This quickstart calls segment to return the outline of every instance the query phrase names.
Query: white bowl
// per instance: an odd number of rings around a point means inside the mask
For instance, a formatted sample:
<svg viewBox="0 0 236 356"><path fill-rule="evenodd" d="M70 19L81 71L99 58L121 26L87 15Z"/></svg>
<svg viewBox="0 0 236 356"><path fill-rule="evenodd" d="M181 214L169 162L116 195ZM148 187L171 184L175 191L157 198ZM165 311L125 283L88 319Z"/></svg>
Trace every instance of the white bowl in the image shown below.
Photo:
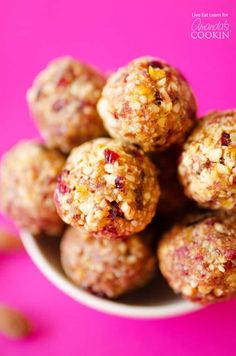
<svg viewBox="0 0 236 356"><path fill-rule="evenodd" d="M149 286L131 293L123 297L113 301L101 298L91 294L79 288L65 276L60 264L59 251L59 239L51 238L45 238L37 239L26 231L22 231L21 235L23 243L29 255L41 272L58 288L63 292L75 300L85 305L100 311L111 314L124 317L148 319L170 317L189 313L201 308L198 304L194 304L183 300L178 297L172 292L163 279L159 275Z"/></svg>

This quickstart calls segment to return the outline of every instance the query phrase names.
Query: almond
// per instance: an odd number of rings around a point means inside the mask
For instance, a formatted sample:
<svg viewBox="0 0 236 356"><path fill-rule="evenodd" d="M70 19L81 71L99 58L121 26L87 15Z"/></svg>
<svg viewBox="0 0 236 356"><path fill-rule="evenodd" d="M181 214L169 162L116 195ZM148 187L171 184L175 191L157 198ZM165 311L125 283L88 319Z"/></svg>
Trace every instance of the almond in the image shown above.
<svg viewBox="0 0 236 356"><path fill-rule="evenodd" d="M29 335L31 331L32 330L31 325L27 319L23 314L16 310L12 308L5 305L0 305L0 333L6 336L7 337L14 339L20 339L25 337Z"/></svg>
<svg viewBox="0 0 236 356"><path fill-rule="evenodd" d="M22 245L20 239L12 233L8 231L4 228L0 227L0 251L11 251L16 250L22 248Z"/></svg>

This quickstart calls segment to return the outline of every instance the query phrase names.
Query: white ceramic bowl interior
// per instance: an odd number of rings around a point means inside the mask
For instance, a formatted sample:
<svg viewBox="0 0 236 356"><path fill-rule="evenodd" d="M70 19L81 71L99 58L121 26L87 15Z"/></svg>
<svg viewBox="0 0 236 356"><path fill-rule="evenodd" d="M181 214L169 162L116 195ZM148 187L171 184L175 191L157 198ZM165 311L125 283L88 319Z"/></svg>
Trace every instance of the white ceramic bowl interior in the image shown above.
<svg viewBox="0 0 236 356"><path fill-rule="evenodd" d="M170 317L189 313L201 308L198 304L194 304L181 299L172 292L160 275L149 285L145 287L113 301L101 298L91 294L79 288L65 276L60 264L59 249L59 239L52 238L36 238L26 231L22 231L21 235L23 243L29 255L41 272L58 288L63 292L75 300L87 306L103 312L119 316L134 318L150 319L157 318Z"/></svg>

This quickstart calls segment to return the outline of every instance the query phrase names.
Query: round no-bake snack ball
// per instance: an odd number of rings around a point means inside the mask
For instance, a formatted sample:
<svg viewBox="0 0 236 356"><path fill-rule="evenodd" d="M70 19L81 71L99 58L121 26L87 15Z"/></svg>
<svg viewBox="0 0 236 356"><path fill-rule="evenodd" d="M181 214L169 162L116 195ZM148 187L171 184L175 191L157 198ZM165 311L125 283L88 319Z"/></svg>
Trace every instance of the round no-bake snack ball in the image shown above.
<svg viewBox="0 0 236 356"><path fill-rule="evenodd" d="M112 137L122 139L140 145L144 151L149 151L164 150L174 143L182 141L187 131L192 127L195 120L196 108L196 103L189 84L178 70L161 60L149 57L144 57L135 60L119 70L109 78L103 90L102 95L98 103L98 110L104 122L105 127Z"/></svg>
<svg viewBox="0 0 236 356"><path fill-rule="evenodd" d="M113 237L128 236L144 229L150 222L155 214L156 208L160 193L154 164L145 156L141 150L132 145L106 138L102 138L88 142L74 149L68 158L64 169L59 176L55 194L55 200L59 215L67 223L75 227L80 227L98 236L110 238Z"/></svg>
<svg viewBox="0 0 236 356"><path fill-rule="evenodd" d="M201 205L213 209L235 209L236 205L236 110L231 111L213 112L204 117L193 131L185 144L179 166L179 174L187 195L196 201Z"/></svg>
<svg viewBox="0 0 236 356"><path fill-rule="evenodd" d="M144 238L138 235L130 237L124 240L120 239L111 241L107 240L96 239L88 233L74 228L68 228L66 231L61 243L61 260L63 268L67 276L77 285L88 290L93 293L110 298L115 298L136 288L143 286L153 277L155 269L155 258L150 248L145 242Z"/></svg>
<svg viewBox="0 0 236 356"><path fill-rule="evenodd" d="M164 235L159 245L158 252L160 267L162 273L173 290L187 299L205 304L219 300L227 299L236 296L236 219L234 215L229 216L221 214L205 217L195 222L189 224L177 225Z"/></svg>
<svg viewBox="0 0 236 356"><path fill-rule="evenodd" d="M50 150L35 141L22 141L15 146L4 155L1 163L0 180L0 197L2 210L13 219L20 228L26 229L32 233L37 235L41 233L45 233L49 235L55 235L61 232L64 225L57 213L54 203L53 198L57 177L65 162L64 156L60 153L54 150Z"/></svg>
<svg viewBox="0 0 236 356"><path fill-rule="evenodd" d="M96 104L101 94L101 91L105 83L105 77L94 69L69 57L63 57L50 62L47 68L42 71L36 78L31 89L27 92L27 98L30 109L48 146L52 148L58 148L66 153L76 146L88 140L105 135L103 124L96 110Z"/></svg>

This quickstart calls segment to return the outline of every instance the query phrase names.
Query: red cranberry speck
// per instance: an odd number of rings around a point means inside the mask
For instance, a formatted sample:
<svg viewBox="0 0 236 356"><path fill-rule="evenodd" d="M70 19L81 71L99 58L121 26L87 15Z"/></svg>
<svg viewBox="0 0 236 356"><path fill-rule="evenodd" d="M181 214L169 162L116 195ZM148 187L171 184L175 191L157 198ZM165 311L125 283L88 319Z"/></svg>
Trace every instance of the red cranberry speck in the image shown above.
<svg viewBox="0 0 236 356"><path fill-rule="evenodd" d="M119 119L118 113L115 111L114 112L114 117L115 119Z"/></svg>
<svg viewBox="0 0 236 356"><path fill-rule="evenodd" d="M116 176L115 183L116 189L117 187L120 191L124 192L125 188L124 179L122 177L118 176L117 178Z"/></svg>
<svg viewBox="0 0 236 356"><path fill-rule="evenodd" d="M208 158L204 165L205 168L210 168L211 166L211 162Z"/></svg>
<svg viewBox="0 0 236 356"><path fill-rule="evenodd" d="M155 101L157 105L160 105L163 100L160 94L158 93L156 93L155 96Z"/></svg>
<svg viewBox="0 0 236 356"><path fill-rule="evenodd" d="M57 86L60 87L64 87L68 85L69 84L69 80L68 82L67 78L63 77L61 77L57 83Z"/></svg>
<svg viewBox="0 0 236 356"><path fill-rule="evenodd" d="M57 187L58 191L62 194L64 194L69 191L69 189L66 184L63 180L63 176L69 174L69 171L68 170L64 170L58 175L57 182Z"/></svg>
<svg viewBox="0 0 236 356"><path fill-rule="evenodd" d="M225 255L226 258L230 260L235 260L236 262L236 249L228 249L230 250L226 250Z"/></svg>
<svg viewBox="0 0 236 356"><path fill-rule="evenodd" d="M111 208L109 211L109 218L113 219L117 217L124 218L124 214L122 210L120 208L117 202L116 201L112 201L112 202L107 201Z"/></svg>
<svg viewBox="0 0 236 356"><path fill-rule="evenodd" d="M158 60L154 60L149 62L149 66L153 67L154 68L158 68L162 69L163 68L163 64L159 61Z"/></svg>
<svg viewBox="0 0 236 356"><path fill-rule="evenodd" d="M56 112L57 112L64 108L65 104L66 104L65 100L58 99L60 100L55 101L52 107L52 109Z"/></svg>
<svg viewBox="0 0 236 356"><path fill-rule="evenodd" d="M102 230L102 232L104 235L109 234L109 235L112 234L114 238L115 237L117 236L117 231L115 227L116 226L114 226L110 224L110 225L105 226Z"/></svg>
<svg viewBox="0 0 236 356"><path fill-rule="evenodd" d="M63 182L61 182L57 184L58 189L60 193L65 194L68 190L68 189L65 183Z"/></svg>
<svg viewBox="0 0 236 356"><path fill-rule="evenodd" d="M230 134L229 134L225 132L223 132L221 136L221 145L224 146L229 146L230 142L231 144Z"/></svg>
<svg viewBox="0 0 236 356"><path fill-rule="evenodd" d="M114 164L115 162L116 161L117 161L120 156L115 152L109 149L106 149L104 150L105 162L109 164Z"/></svg>

